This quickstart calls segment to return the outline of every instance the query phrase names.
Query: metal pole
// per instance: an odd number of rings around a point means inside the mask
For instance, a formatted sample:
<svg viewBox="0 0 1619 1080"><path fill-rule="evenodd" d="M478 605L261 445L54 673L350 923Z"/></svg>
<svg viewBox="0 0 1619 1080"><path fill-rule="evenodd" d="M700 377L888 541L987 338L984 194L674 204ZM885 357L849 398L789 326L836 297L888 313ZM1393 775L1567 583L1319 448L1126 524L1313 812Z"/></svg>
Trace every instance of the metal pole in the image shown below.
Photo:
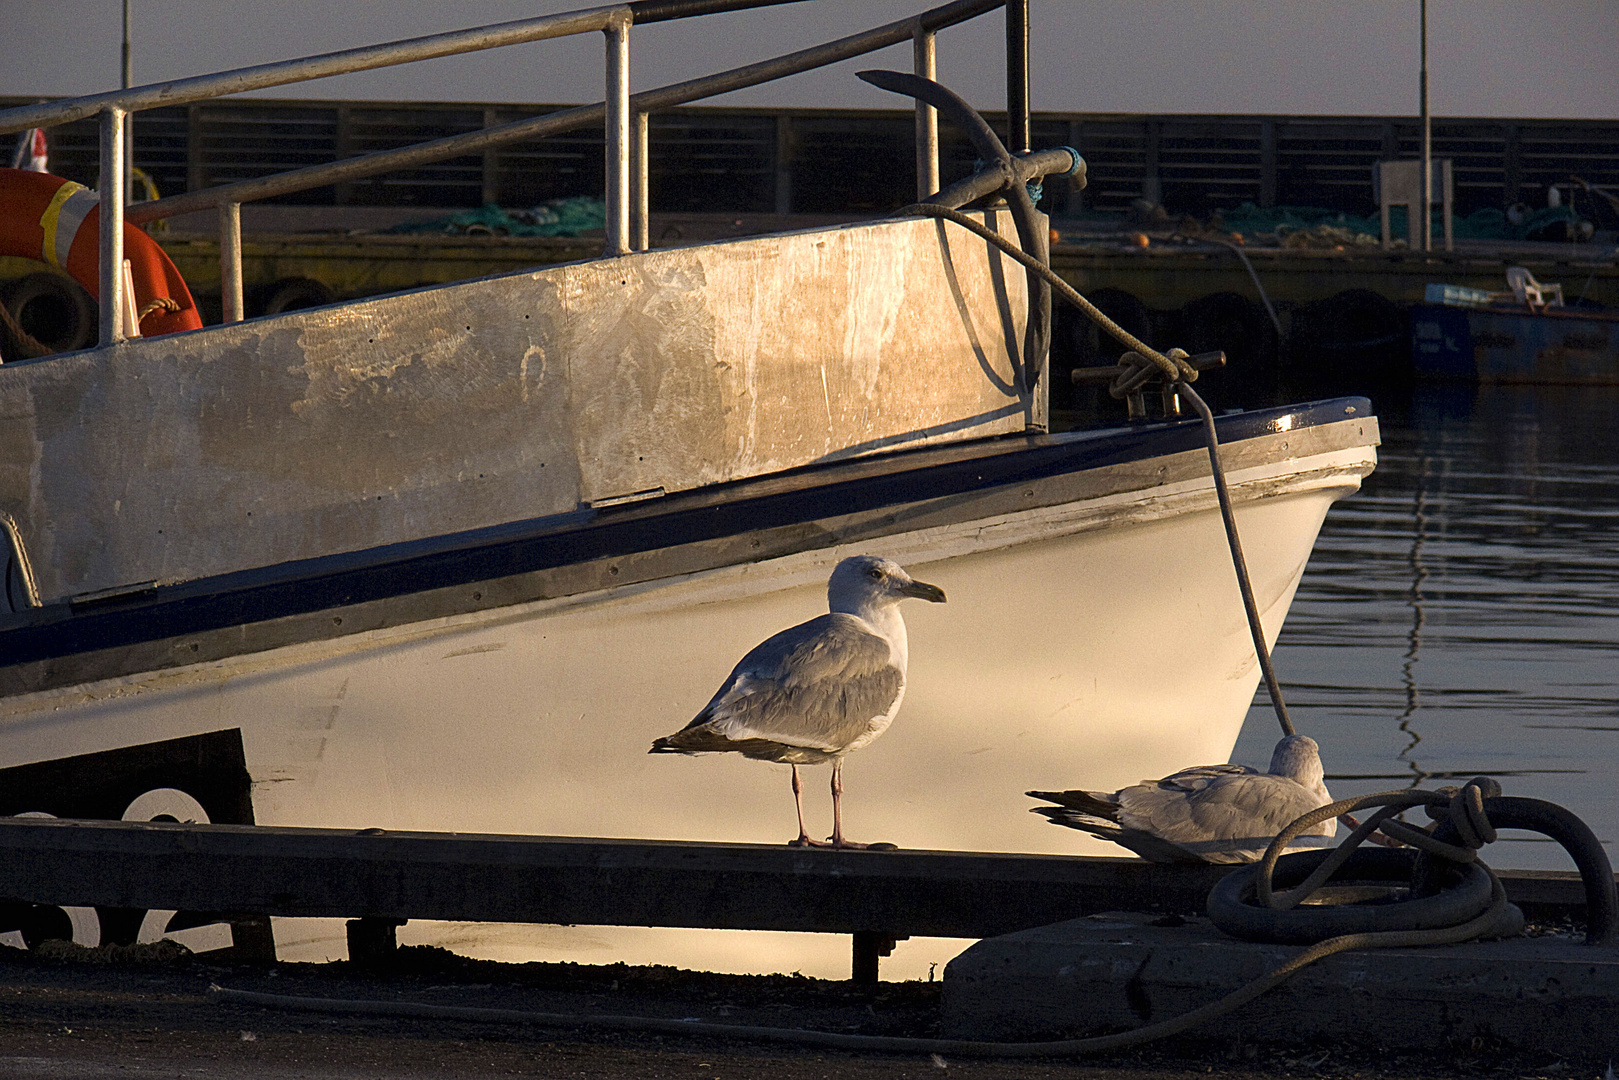
<svg viewBox="0 0 1619 1080"><path fill-rule="evenodd" d="M605 254L611 256L625 254L629 249L630 161L629 47L628 35L631 19L625 14L613 19L604 31L606 38L606 107L605 111L606 167L606 235Z"/></svg>
<svg viewBox="0 0 1619 1080"><path fill-rule="evenodd" d="M225 201L244 202L356 180L386 172L479 153L488 149L580 129L603 122L607 106L598 102L419 144L207 189L191 191L131 207L130 220L140 223L199 210L212 210ZM650 113L666 111L702 99L761 84L896 45L912 38L916 19L912 17L796 53L725 72L637 93L631 99L632 108ZM989 11L1005 0L955 0L921 17L925 26L936 31ZM0 111L0 135L19 129L8 118L35 116L40 106ZM47 118L55 124L77 116L81 101L75 98L71 108L60 104Z"/></svg>
<svg viewBox="0 0 1619 1080"><path fill-rule="evenodd" d="M940 190L940 174L938 116L936 109L918 100L915 115L915 141L917 176L917 198L922 199ZM932 80L937 80L936 37L935 32L925 29L919 19L913 35L914 74Z"/></svg>
<svg viewBox="0 0 1619 1080"><path fill-rule="evenodd" d="M635 250L649 250L649 115L644 111L635 111L633 119L633 132L632 177L633 189L630 207L630 233Z"/></svg>
<svg viewBox="0 0 1619 1080"><path fill-rule="evenodd" d="M100 125L101 178L99 232L99 340L102 347L114 344L124 339L125 297L123 285L125 178L125 111L115 106L102 110Z"/></svg>
<svg viewBox="0 0 1619 1080"><path fill-rule="evenodd" d="M123 22L123 33L121 59L121 88L128 90L133 84L133 75L131 41L131 0L123 0L122 8ZM133 194L134 118L132 113L125 118L125 160L124 179L126 200Z"/></svg>
<svg viewBox="0 0 1619 1080"><path fill-rule="evenodd" d="M185 103L251 90L515 44L604 29L614 17L629 18L628 7L595 8L446 33L153 84L54 102L49 101L0 111L0 134L38 126L53 126L96 114L113 105L128 111Z"/></svg>
<svg viewBox="0 0 1619 1080"><path fill-rule="evenodd" d="M241 203L228 202L219 207L220 260L223 321L227 323L242 321L244 317L244 299L241 244Z"/></svg>
<svg viewBox="0 0 1619 1080"><path fill-rule="evenodd" d="M1431 125L1429 109L1429 81L1427 59L1427 0L1420 0L1420 22L1421 26L1420 69L1421 158L1420 217L1421 250L1426 253L1432 251L1431 218L1433 195L1432 182Z"/></svg>
<svg viewBox="0 0 1619 1080"><path fill-rule="evenodd" d="M1031 149L1032 141L1030 117L1029 40L1029 15L1028 0L1006 0L1005 9L1007 57L1006 61L1008 129L1007 149L1013 153Z"/></svg>

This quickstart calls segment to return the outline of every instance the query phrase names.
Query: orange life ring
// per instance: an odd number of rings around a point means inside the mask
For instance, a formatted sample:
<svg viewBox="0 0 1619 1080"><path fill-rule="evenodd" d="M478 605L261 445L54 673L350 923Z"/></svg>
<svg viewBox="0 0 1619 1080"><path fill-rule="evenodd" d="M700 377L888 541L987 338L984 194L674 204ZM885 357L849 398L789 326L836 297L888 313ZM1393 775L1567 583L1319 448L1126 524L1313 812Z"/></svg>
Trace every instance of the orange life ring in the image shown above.
<svg viewBox="0 0 1619 1080"><path fill-rule="evenodd" d="M0 169L0 254L40 260L66 271L99 301L99 203L94 191L54 175L14 169ZM140 323L141 334L147 337L201 328L203 324L193 297L173 262L152 238L133 225L125 223L124 256L129 261L138 314L155 300L171 299L179 310L168 310L167 306L154 307Z"/></svg>

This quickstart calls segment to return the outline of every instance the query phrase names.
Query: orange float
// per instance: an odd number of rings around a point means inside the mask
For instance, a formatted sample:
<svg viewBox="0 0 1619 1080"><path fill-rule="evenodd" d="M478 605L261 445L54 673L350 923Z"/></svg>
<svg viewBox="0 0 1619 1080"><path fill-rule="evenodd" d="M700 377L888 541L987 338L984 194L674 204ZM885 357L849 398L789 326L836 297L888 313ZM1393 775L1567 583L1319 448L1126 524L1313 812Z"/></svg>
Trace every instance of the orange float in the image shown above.
<svg viewBox="0 0 1619 1080"><path fill-rule="evenodd" d="M0 169L0 254L40 260L67 272L99 303L99 202L95 193L78 184L53 175L14 169ZM137 313L147 312L140 320L140 333L147 337L201 328L203 324L194 300L177 268L158 244L136 226L124 224L124 254L130 266Z"/></svg>

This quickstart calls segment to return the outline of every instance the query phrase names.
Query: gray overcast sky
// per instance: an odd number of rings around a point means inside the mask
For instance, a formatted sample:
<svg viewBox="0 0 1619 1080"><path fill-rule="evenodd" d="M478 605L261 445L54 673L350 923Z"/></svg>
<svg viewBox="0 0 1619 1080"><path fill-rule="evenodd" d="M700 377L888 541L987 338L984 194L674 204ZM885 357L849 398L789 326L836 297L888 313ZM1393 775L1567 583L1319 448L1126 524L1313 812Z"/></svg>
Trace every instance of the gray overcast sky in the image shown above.
<svg viewBox="0 0 1619 1080"><path fill-rule="evenodd" d="M1401 0L1032 0L1034 105L1043 111L1412 115L1417 111L1418 1ZM1440 116L1619 118L1619 0L1429 0L1432 110ZM136 83L140 83L586 6L577 0L134 0ZM601 99L601 38L591 35L278 88L263 97L573 103ZM924 6L915 0L810 0L793 6L642 27L632 33L632 80L638 90L749 62L912 14ZM71 95L115 88L118 81L121 0L5 0L8 47L0 76L2 95ZM909 46L714 101L736 105L894 108L900 100L854 80L853 71L867 66L910 67ZM940 78L982 109L1002 107L1000 13L994 13L940 37Z"/></svg>

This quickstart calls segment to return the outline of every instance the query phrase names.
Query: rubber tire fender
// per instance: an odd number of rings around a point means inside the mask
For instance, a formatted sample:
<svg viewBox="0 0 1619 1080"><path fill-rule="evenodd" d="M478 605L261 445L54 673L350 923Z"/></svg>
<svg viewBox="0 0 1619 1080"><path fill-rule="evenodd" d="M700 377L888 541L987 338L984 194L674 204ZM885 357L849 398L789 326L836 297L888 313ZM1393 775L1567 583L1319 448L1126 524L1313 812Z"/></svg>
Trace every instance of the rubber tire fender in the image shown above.
<svg viewBox="0 0 1619 1080"><path fill-rule="evenodd" d="M19 325L53 353L76 351L94 344L98 330L96 304L89 294L73 279L57 272L39 271L8 283L0 294L0 300ZM38 307L30 314L29 306L43 304L46 317L42 326Z"/></svg>

